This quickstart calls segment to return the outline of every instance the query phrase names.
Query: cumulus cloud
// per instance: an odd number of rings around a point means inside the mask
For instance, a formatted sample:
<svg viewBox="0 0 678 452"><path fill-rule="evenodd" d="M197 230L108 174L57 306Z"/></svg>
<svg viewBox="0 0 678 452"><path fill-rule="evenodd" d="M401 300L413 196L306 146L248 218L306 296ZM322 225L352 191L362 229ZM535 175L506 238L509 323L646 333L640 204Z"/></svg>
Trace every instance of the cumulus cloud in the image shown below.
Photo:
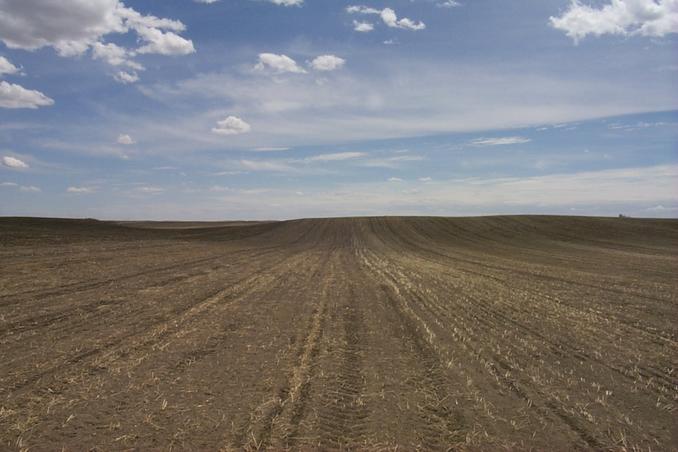
<svg viewBox="0 0 678 452"><path fill-rule="evenodd" d="M509 136L511 137L487 138L482 138L476 139L471 141L471 144L477 146L491 146L504 145L521 144L526 143L532 140L529 138L517 136Z"/></svg>
<svg viewBox="0 0 678 452"><path fill-rule="evenodd" d="M229 116L224 119L218 122L216 127L212 128L212 132L221 135L236 135L246 133L251 130L251 126L246 122L240 118L235 116Z"/></svg>
<svg viewBox="0 0 678 452"><path fill-rule="evenodd" d="M384 8L380 14L382 21L388 26L394 28L400 28L412 30L421 30L425 28L425 24L422 22L415 22L408 18L397 19L398 18L394 10L390 8Z"/></svg>
<svg viewBox="0 0 678 452"><path fill-rule="evenodd" d="M10 108L14 109L19 108L29 108L33 109L43 106L49 106L54 104L54 101L39 91L27 89L19 85L10 83L4 81L0 81L0 108Z"/></svg>
<svg viewBox="0 0 678 452"><path fill-rule="evenodd" d="M345 64L346 60L342 58L338 57L334 55L321 55L312 60L311 65L312 68L319 71L332 71L341 68Z"/></svg>
<svg viewBox="0 0 678 452"><path fill-rule="evenodd" d="M366 156L367 154L360 152L343 152L339 153L322 154L313 156L306 159L309 161L340 161L344 160L360 158Z"/></svg>
<svg viewBox="0 0 678 452"><path fill-rule="evenodd" d="M109 64L115 66L124 65L136 70L143 70L143 66L140 64L129 59L131 52L124 48L112 43L105 44L97 42L92 45L92 58L104 60Z"/></svg>
<svg viewBox="0 0 678 452"><path fill-rule="evenodd" d="M121 71L114 75L114 79L120 83L127 84L134 83L138 81L139 77L137 73L135 72L131 72Z"/></svg>
<svg viewBox="0 0 678 452"><path fill-rule="evenodd" d="M395 11L390 8L385 8L381 10L360 5L354 5L346 8L346 11L351 14L368 14L379 15L382 20L388 27L404 29L415 31L425 29L426 25L420 21L414 21L408 18L399 19Z"/></svg>
<svg viewBox="0 0 678 452"><path fill-rule="evenodd" d="M388 181L391 182L402 182L403 180L403 179L396 177L392 177L388 178Z"/></svg>
<svg viewBox="0 0 678 452"><path fill-rule="evenodd" d="M130 135L126 134L120 134L117 139L117 143L124 145L131 145L136 143L132 137Z"/></svg>
<svg viewBox="0 0 678 452"><path fill-rule="evenodd" d="M10 62L4 57L0 55L0 75L10 74L14 74L18 72L20 70Z"/></svg>
<svg viewBox="0 0 678 452"><path fill-rule="evenodd" d="M420 177L418 180L421 182L431 182L432 180L432 178L430 177Z"/></svg>
<svg viewBox="0 0 678 452"><path fill-rule="evenodd" d="M52 47L60 56L67 57L82 55L91 49L93 57L104 60L114 65L126 65L135 69L141 69L140 65L129 59L137 54L152 53L167 55L184 55L195 51L192 41L183 38L177 34L185 29L184 24L178 21L141 14L117 0L61 0L57 1L33 0L1 0L0 5L0 40L8 47L14 49L34 50L45 47ZM104 44L103 39L110 34L124 34L131 31L135 32L141 47L134 49L125 49L113 44Z"/></svg>
<svg viewBox="0 0 678 452"><path fill-rule="evenodd" d="M362 32L369 32L374 30L374 26L371 22L353 20L353 26L355 31Z"/></svg>
<svg viewBox="0 0 678 452"><path fill-rule="evenodd" d="M2 164L7 167L17 169L24 169L29 168L29 165L23 161L17 158L10 156L4 156L2 159Z"/></svg>
<svg viewBox="0 0 678 452"><path fill-rule="evenodd" d="M578 0L572 0L567 10L560 17L550 17L550 22L553 27L563 31L576 42L589 35L599 36L607 34L620 35L636 35L658 37L671 33L678 33L678 0L613 0L599 8L583 4Z"/></svg>
<svg viewBox="0 0 678 452"><path fill-rule="evenodd" d="M297 64L295 60L283 54L263 53L258 55L258 62L255 66L255 69L259 71L271 71L275 73L307 73L304 69Z"/></svg>
<svg viewBox="0 0 678 452"><path fill-rule="evenodd" d="M198 3L207 4L211 4L216 2L220 0L194 0L194 2Z"/></svg>
<svg viewBox="0 0 678 452"><path fill-rule="evenodd" d="M4 156L2 159L2 164L7 167L15 169L24 169L29 168L29 165L23 161L17 158L10 156Z"/></svg>
<svg viewBox="0 0 678 452"><path fill-rule="evenodd" d="M69 186L66 191L69 193L84 194L94 193L94 189L90 187L85 187Z"/></svg>
<svg viewBox="0 0 678 452"><path fill-rule="evenodd" d="M17 187L18 185L17 183L11 182L1 182L0 185L0 187Z"/></svg>
<svg viewBox="0 0 678 452"><path fill-rule="evenodd" d="M191 40L188 40L172 32L164 32L156 28L146 27L136 30L140 34L147 43L136 50L137 53L142 54L181 55L185 55L196 52Z"/></svg>

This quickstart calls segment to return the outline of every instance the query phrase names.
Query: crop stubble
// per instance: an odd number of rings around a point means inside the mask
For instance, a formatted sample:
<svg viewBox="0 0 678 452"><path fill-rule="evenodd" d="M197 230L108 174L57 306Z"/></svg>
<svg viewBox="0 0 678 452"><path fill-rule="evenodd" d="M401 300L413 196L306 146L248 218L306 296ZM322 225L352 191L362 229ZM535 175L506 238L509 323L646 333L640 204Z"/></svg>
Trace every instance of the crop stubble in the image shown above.
<svg viewBox="0 0 678 452"><path fill-rule="evenodd" d="M677 307L678 221L654 220L516 216L473 218L348 218L259 223L168 225L130 224L82 220L0 219L0 448L36 450L158 448L258 449L262 448L423 449L535 448L540 449L672 449L678 444Z"/></svg>

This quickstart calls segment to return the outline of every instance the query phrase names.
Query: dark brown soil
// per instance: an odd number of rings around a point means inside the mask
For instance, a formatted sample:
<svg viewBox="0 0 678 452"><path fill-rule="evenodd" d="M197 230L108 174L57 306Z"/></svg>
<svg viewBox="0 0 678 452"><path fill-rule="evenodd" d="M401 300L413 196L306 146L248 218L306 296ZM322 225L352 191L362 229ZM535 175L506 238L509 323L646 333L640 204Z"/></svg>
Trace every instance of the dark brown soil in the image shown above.
<svg viewBox="0 0 678 452"><path fill-rule="evenodd" d="M672 450L678 446L678 221L563 217L515 216L472 218L377 218L315 219L269 223L155 224L20 218L0 218L0 450L293 449L403 449Z"/></svg>

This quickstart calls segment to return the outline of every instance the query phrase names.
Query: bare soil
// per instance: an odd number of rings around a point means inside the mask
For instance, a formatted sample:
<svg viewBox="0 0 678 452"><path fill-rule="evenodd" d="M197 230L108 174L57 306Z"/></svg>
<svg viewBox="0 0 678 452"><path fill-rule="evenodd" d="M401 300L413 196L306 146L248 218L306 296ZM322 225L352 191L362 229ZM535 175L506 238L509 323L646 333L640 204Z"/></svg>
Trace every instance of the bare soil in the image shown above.
<svg viewBox="0 0 678 452"><path fill-rule="evenodd" d="M678 221L568 217L506 216L474 218L368 218L316 219L266 223L156 224L20 218L0 218L0 450L291 449L398 449L677 450L678 444Z"/></svg>

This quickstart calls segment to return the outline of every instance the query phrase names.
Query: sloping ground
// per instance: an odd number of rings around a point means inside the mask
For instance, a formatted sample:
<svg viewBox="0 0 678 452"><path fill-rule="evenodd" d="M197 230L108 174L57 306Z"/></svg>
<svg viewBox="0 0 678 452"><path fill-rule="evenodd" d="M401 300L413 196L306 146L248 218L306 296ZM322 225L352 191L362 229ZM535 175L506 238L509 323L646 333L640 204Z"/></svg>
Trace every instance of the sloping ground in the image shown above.
<svg viewBox="0 0 678 452"><path fill-rule="evenodd" d="M472 218L369 218L301 220L273 223L151 229L94 221L22 219L0 219L0 449L48 450L119 449L397 448L412 449L673 449L678 443L678 304L678 221L517 216Z"/></svg>

